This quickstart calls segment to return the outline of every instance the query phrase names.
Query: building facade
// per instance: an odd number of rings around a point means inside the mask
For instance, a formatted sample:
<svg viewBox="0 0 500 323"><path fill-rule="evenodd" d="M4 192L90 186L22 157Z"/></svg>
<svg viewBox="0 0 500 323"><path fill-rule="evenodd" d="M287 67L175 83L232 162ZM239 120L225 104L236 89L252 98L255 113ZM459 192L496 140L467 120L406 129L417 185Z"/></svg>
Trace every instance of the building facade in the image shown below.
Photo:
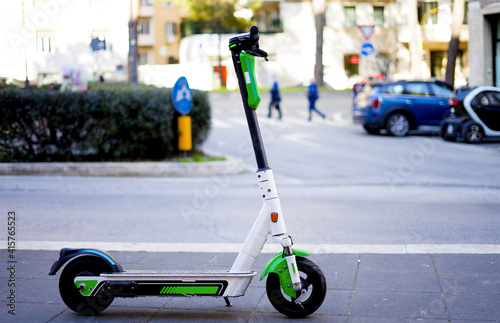
<svg viewBox="0 0 500 323"><path fill-rule="evenodd" d="M500 87L500 2L492 0L480 0L478 1L470 1L468 5L468 10L470 34L475 36L470 38L469 43L470 86L485 85Z"/></svg>
<svg viewBox="0 0 500 323"><path fill-rule="evenodd" d="M63 83L65 79L78 76L81 82L102 79L127 80L128 30L127 26L130 15L130 6L123 6L123 0L24 0L20 1L0 0L0 38L4 45L0 55L0 77L22 80L28 79L33 84L42 84L54 82ZM94 43L99 44L99 51L93 51L91 44L93 39L98 39Z"/></svg>
<svg viewBox="0 0 500 323"><path fill-rule="evenodd" d="M138 65L170 66L179 70L188 65L205 66L214 72L219 63L219 52L222 56L222 64L231 70L232 64L227 44L231 35L218 36L213 34L195 35L181 39L180 25L187 15L171 0L0 0L0 37L8 50L0 51L0 77L9 77L39 83L59 82L74 69L78 69L89 80L125 80L128 76L129 31L128 25L130 18L136 22ZM325 0L325 11L323 51L324 82L337 89L349 88L354 83L378 74L394 78L443 78L451 32L452 12L452 0ZM283 86L293 86L309 82L314 76L316 40L313 0L262 0L262 6L254 11L253 19L263 34L260 45L270 53L270 62L258 65L259 84L264 87L269 86L273 75L280 79ZM498 2L490 0L470 1L460 36L460 49L456 66L457 85L463 85L470 76L471 82L476 84L496 84L500 70L495 63L497 48ZM227 73L227 86L234 89L237 85L233 73ZM99 39L100 50L94 52L90 46L93 39ZM416 48L419 59L416 64L409 48ZM469 40L469 20L473 35L481 35ZM367 43L373 48L373 53L366 52ZM475 58L470 60L469 53Z"/></svg>
<svg viewBox="0 0 500 323"><path fill-rule="evenodd" d="M181 38L180 27L181 23L187 16L186 12L176 5L173 0L164 0L160 1L148 0L139 0L139 11L137 17L137 33L138 59L139 65L152 65L175 64L179 63L179 49Z"/></svg>
<svg viewBox="0 0 500 323"><path fill-rule="evenodd" d="M452 9L452 0L326 0L323 39L323 52L324 82L336 89L350 88L355 82L382 74L387 77L396 78L432 78L444 79L448 45L451 37ZM261 7L254 11L254 20L264 35L261 39L261 47L269 51L271 61L258 66L259 85L268 86L274 74L280 79L283 86L293 86L306 83L314 78L316 43L315 18L312 0L264 0ZM198 35L184 39L181 51L184 56L180 59L186 63L203 60L201 56L206 55L205 61L216 64L213 35ZM464 84L469 75L468 60L468 25L465 19L460 36L460 51L457 59L456 72L457 85ZM224 65L231 66L230 55L226 47L228 35L222 40L221 50L224 54ZM418 65L412 61L410 49L413 45L417 49ZM206 52L200 53L201 44L210 44ZM237 85L230 80L228 74L228 87ZM372 53L366 51L366 47L374 49Z"/></svg>
<svg viewBox="0 0 500 323"><path fill-rule="evenodd" d="M131 19L136 23L137 63L157 65L179 63L180 23L186 14L175 6L173 0L126 0L0 0L0 38L5 45L0 53L0 78L23 80L28 79L31 84L41 85L54 82L63 83L69 78L74 78L78 74L79 83L102 80L123 81L128 79L129 30L128 26Z"/></svg>

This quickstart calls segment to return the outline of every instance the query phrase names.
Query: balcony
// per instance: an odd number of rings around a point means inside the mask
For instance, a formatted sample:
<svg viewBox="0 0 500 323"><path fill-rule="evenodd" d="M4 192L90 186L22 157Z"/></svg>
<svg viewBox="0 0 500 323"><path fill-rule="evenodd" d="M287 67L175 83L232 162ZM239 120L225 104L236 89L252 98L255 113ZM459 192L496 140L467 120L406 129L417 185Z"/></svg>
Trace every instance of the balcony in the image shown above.
<svg viewBox="0 0 500 323"><path fill-rule="evenodd" d="M138 34L137 37L137 45L140 46L154 46L155 44L155 38L154 34Z"/></svg>
<svg viewBox="0 0 500 323"><path fill-rule="evenodd" d="M147 17L152 17L154 12L154 7L152 6L140 6L139 15L140 18Z"/></svg>

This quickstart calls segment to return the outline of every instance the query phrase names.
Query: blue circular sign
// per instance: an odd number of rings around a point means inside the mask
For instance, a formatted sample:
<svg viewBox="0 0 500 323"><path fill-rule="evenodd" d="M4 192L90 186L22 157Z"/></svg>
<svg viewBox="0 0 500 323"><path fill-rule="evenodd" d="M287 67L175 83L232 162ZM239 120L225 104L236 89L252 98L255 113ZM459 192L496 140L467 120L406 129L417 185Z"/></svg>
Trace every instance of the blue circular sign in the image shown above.
<svg viewBox="0 0 500 323"><path fill-rule="evenodd" d="M373 54L375 51L374 46L370 43L363 43L361 47L361 54L365 56L369 56Z"/></svg>
<svg viewBox="0 0 500 323"><path fill-rule="evenodd" d="M172 98L174 106L178 112L184 115L189 113L191 109L192 101L192 92L189 87L188 82L186 78L182 76L176 82L173 88L172 93Z"/></svg>

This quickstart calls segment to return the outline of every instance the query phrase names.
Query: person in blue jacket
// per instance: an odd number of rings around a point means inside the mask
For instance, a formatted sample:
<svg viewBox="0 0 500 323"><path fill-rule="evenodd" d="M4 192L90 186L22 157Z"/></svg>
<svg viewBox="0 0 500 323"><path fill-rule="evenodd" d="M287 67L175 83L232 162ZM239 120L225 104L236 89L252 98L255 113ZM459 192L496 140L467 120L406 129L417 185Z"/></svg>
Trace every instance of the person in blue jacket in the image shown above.
<svg viewBox="0 0 500 323"><path fill-rule="evenodd" d="M278 110L280 120L282 117L282 113L280 108L280 104L281 98L280 96L278 83L276 79L274 78L273 86L272 87L270 91L271 95L271 101L269 107L269 113L268 117L271 118L273 106Z"/></svg>
<svg viewBox="0 0 500 323"><path fill-rule="evenodd" d="M309 103L309 121L313 120L312 119L312 112L315 111L324 119L325 118L325 114L324 114L318 110L315 106L315 104L319 97L318 92L318 88L316 83L312 82L309 86L307 91Z"/></svg>

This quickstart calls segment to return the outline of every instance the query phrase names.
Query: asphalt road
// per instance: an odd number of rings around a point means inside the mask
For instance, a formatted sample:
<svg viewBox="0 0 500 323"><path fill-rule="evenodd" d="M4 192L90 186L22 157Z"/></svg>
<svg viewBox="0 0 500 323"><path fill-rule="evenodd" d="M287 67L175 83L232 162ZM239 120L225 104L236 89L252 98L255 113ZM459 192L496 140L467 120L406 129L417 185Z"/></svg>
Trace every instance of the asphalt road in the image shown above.
<svg viewBox="0 0 500 323"><path fill-rule="evenodd" d="M263 92L263 101L258 112L269 163L274 170L289 231L296 243L325 244L500 244L500 172L500 143L494 142L475 146L446 142L431 134L416 134L403 138L367 135L362 128L350 122L350 93L323 92L317 107L329 116L324 120L315 114L311 123L307 119L307 101L304 93L286 92L282 94L283 120L267 119L267 94ZM17 213L16 235L18 240L33 241L70 241L134 243L242 243L260 209L261 201L254 173L256 169L240 99L237 93L223 94L211 94L213 113L213 127L204 149L220 155L230 155L244 159L249 171L241 174L190 178L146 178L5 176L0 178L0 212L6 216L11 209ZM0 226L2 241L7 235L7 223Z"/></svg>

